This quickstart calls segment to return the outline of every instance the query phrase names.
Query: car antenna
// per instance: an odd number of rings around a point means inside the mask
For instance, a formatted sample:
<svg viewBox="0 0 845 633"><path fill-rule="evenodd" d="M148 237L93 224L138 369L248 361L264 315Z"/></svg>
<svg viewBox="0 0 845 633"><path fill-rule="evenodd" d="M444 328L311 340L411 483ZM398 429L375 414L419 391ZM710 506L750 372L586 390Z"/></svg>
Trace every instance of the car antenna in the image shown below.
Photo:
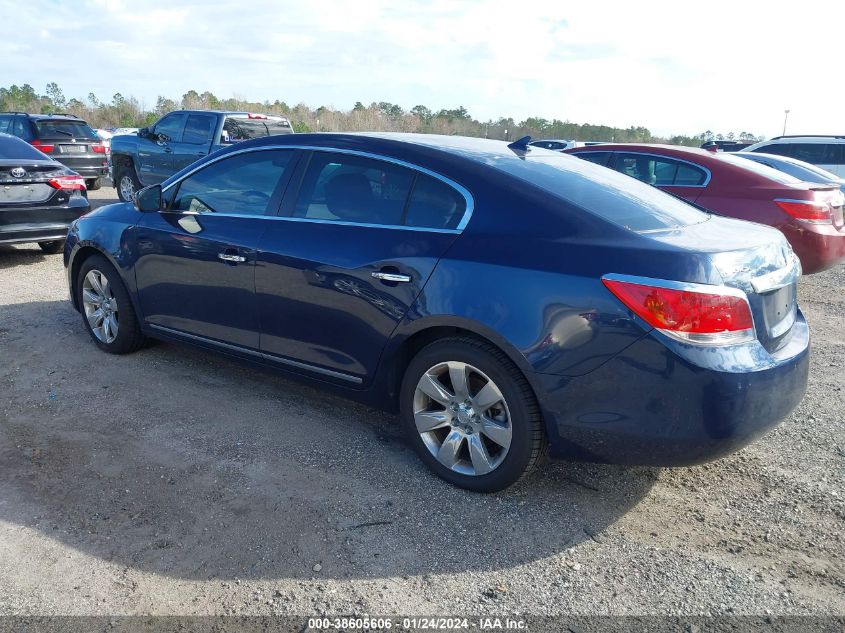
<svg viewBox="0 0 845 633"><path fill-rule="evenodd" d="M525 152L530 151L529 144L531 140L531 136L525 136L513 142L508 144L508 148L514 151L520 151Z"/></svg>

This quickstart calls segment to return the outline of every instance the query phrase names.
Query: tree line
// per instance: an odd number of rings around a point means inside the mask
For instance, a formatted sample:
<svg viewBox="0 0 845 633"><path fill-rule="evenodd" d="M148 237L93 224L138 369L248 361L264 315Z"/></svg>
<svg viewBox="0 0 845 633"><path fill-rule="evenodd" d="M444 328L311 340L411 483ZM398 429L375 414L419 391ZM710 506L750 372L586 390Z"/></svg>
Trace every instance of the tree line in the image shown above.
<svg viewBox="0 0 845 633"><path fill-rule="evenodd" d="M764 139L748 132L721 134L708 130L696 135L655 136L648 128L637 126L624 128L586 123L580 124L565 120L530 117L522 121L502 117L496 120L481 121L473 118L464 106L435 111L423 105L417 105L407 110L399 105L388 102L376 102L366 105L359 101L348 111L326 106L312 108L302 103L292 106L281 100L256 102L238 98L221 99L208 91L200 93L190 89L177 101L160 95L152 108L134 97L117 93L108 101L101 101L93 92L84 98L67 98L56 82L47 83L44 94L40 94L29 84L0 87L0 111L22 111L32 113L70 113L85 119L93 128L148 127L164 114L177 109L212 109L259 112L287 116L297 132L386 131L449 134L511 140L527 135L537 138L551 138L590 141L657 143L697 146L706 140L718 139L755 141Z"/></svg>

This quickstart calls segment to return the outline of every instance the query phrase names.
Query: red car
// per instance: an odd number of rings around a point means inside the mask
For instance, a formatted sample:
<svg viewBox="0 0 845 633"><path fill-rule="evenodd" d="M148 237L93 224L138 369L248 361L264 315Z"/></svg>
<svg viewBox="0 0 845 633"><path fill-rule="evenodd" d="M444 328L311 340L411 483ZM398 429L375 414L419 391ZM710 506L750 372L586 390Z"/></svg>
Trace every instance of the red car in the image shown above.
<svg viewBox="0 0 845 633"><path fill-rule="evenodd" d="M782 231L800 260L805 273L819 272L845 260L845 221L842 216L845 198L837 185L804 182L779 171L737 157L729 153L713 153L703 149L660 145L630 144L610 144L577 148L565 152L626 174L655 186L716 214L766 224Z"/></svg>

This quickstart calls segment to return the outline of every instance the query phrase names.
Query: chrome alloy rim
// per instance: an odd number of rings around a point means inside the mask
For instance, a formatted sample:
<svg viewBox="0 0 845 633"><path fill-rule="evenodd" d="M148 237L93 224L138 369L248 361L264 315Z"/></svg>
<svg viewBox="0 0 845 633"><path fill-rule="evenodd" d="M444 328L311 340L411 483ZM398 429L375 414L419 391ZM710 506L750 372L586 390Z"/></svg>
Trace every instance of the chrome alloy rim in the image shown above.
<svg viewBox="0 0 845 633"><path fill-rule="evenodd" d="M496 469L506 457L512 438L512 425L507 405L501 391L491 379L475 367L464 362L448 361L432 367L421 376L415 391L413 403L414 418L417 430L430 453L444 466L457 473L473 476L484 475Z"/></svg>
<svg viewBox="0 0 845 633"><path fill-rule="evenodd" d="M111 343L116 339L118 332L118 307L117 302L112 293L108 279L99 270L93 269L85 275L82 287L82 297L84 310L89 326L97 339L107 344Z"/></svg>
<svg viewBox="0 0 845 633"><path fill-rule="evenodd" d="M124 200L128 201L132 201L135 190L134 184L131 177L127 175L123 175L120 180L119 184L120 190Z"/></svg>

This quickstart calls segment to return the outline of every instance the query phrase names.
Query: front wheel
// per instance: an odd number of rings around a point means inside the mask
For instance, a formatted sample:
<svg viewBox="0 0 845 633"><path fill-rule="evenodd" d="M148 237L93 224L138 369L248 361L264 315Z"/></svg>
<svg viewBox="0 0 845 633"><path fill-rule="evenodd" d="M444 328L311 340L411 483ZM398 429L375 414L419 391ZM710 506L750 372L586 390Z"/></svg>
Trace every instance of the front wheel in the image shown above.
<svg viewBox="0 0 845 633"><path fill-rule="evenodd" d="M132 165L128 164L118 168L115 180L115 184L119 199L124 202L133 202L134 195L142 186Z"/></svg>
<svg viewBox="0 0 845 633"><path fill-rule="evenodd" d="M53 240L51 241L44 241L38 242L38 245L45 254L58 254L63 252L65 243L65 240Z"/></svg>
<svg viewBox="0 0 845 633"><path fill-rule="evenodd" d="M530 386L521 372L506 355L490 344L471 338L448 338L429 344L413 358L404 375L400 396L400 412L404 433L421 458L435 474L454 485L478 492L495 492L516 483L534 469L545 453L546 442L538 404Z"/></svg>
<svg viewBox="0 0 845 633"><path fill-rule="evenodd" d="M114 266L104 256L96 255L84 261L78 273L75 288L84 323L89 334L100 349L112 354L124 354L133 352L143 346L145 338L141 331L136 314L127 290Z"/></svg>

